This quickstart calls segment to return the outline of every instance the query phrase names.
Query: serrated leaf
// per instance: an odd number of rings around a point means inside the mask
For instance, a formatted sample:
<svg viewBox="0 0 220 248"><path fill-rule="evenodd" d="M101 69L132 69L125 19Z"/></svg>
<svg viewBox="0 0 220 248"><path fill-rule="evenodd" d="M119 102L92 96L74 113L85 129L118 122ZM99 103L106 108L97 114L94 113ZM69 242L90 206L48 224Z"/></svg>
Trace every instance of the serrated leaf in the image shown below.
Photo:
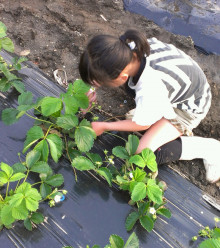
<svg viewBox="0 0 220 248"><path fill-rule="evenodd" d="M138 210L138 211L140 215L144 215L146 213L150 206L150 201L146 202L143 202L139 203Z"/></svg>
<svg viewBox="0 0 220 248"><path fill-rule="evenodd" d="M154 222L153 221L149 216L145 215L146 216L142 216L140 219L140 222L143 227L149 232L151 232L154 226Z"/></svg>
<svg viewBox="0 0 220 248"><path fill-rule="evenodd" d="M87 157L91 160L96 167L100 167L102 164L102 159L100 155L96 153L86 153ZM96 166L96 162L100 163L98 164L100 165Z"/></svg>
<svg viewBox="0 0 220 248"><path fill-rule="evenodd" d="M6 36L7 34L6 35L7 29L7 28L1 21L0 24L0 38L2 38Z"/></svg>
<svg viewBox="0 0 220 248"><path fill-rule="evenodd" d="M42 183L40 187L40 193L43 199L45 198L50 194L51 194L52 191L51 186L47 185L49 184L43 183Z"/></svg>
<svg viewBox="0 0 220 248"><path fill-rule="evenodd" d="M212 238L214 238L219 239L220 237L220 228L216 227L216 229L215 227L213 231Z"/></svg>
<svg viewBox="0 0 220 248"><path fill-rule="evenodd" d="M7 183L9 179L6 173L2 171L0 171L0 184L3 184L1 186Z"/></svg>
<svg viewBox="0 0 220 248"><path fill-rule="evenodd" d="M65 95L63 100L65 104L65 114L69 114L72 115L76 113L77 113L77 112L79 108L77 100L72 96L66 95Z"/></svg>
<svg viewBox="0 0 220 248"><path fill-rule="evenodd" d="M124 247L125 248L139 248L139 242L138 238L134 232L129 236L129 237Z"/></svg>
<svg viewBox="0 0 220 248"><path fill-rule="evenodd" d="M27 168L21 163L15 163L12 167L12 168L14 172L14 173L18 173L19 172L23 173L27 171Z"/></svg>
<svg viewBox="0 0 220 248"><path fill-rule="evenodd" d="M169 209L163 208L161 208L157 210L156 213L164 216L167 218L171 218L171 213Z"/></svg>
<svg viewBox="0 0 220 248"><path fill-rule="evenodd" d="M26 164L28 168L30 168L39 160L41 155L40 152L33 150L29 152L26 156Z"/></svg>
<svg viewBox="0 0 220 248"><path fill-rule="evenodd" d="M31 219L31 222L32 220L35 224L39 224L43 222L44 220L44 215L43 217L42 213L36 212L34 213L33 213L30 219Z"/></svg>
<svg viewBox="0 0 220 248"><path fill-rule="evenodd" d="M199 248L220 248L220 240L216 239L208 239L204 241L199 245Z"/></svg>
<svg viewBox="0 0 220 248"><path fill-rule="evenodd" d="M139 201L145 198L147 194L146 187L146 185L142 182L138 182L135 186L133 190L131 195L131 199L134 201Z"/></svg>
<svg viewBox="0 0 220 248"><path fill-rule="evenodd" d="M54 161L57 163L59 158L61 157L63 148L63 143L61 138L56 134L51 134L47 136L46 140L48 141L50 148L50 153Z"/></svg>
<svg viewBox="0 0 220 248"><path fill-rule="evenodd" d="M146 172L138 168L136 168L133 172L133 176L135 181L140 182L141 182L145 179L146 175Z"/></svg>
<svg viewBox="0 0 220 248"><path fill-rule="evenodd" d="M76 129L75 132L75 141L79 150L83 152L87 152L92 148L94 141L94 137L95 139L96 135L94 131L88 124L90 125L90 123L84 119Z"/></svg>
<svg viewBox="0 0 220 248"><path fill-rule="evenodd" d="M45 183L46 183L54 187L58 187L62 185L64 181L64 179L62 175L61 174L58 174L54 175L50 177L46 180L45 179Z"/></svg>
<svg viewBox="0 0 220 248"><path fill-rule="evenodd" d="M76 99L79 107L83 109L87 109L89 105L89 101L88 97L84 94L77 94L73 96L76 98Z"/></svg>
<svg viewBox="0 0 220 248"><path fill-rule="evenodd" d="M128 142L126 143L126 147L128 152L130 156L135 154L136 151L138 147L139 143L139 138L135 135L129 135L128 138Z"/></svg>
<svg viewBox="0 0 220 248"><path fill-rule="evenodd" d="M44 134L42 130L39 126L33 126L32 129L31 127L27 133L27 136L25 142L24 141L24 146L23 153L25 153L29 148L29 147L35 143L40 139L44 137Z"/></svg>
<svg viewBox="0 0 220 248"><path fill-rule="evenodd" d="M19 112L17 109L11 108L6 108L8 109L4 109L2 112L2 121L7 125L11 125L17 122L19 120L16 117Z"/></svg>
<svg viewBox="0 0 220 248"><path fill-rule="evenodd" d="M62 116L57 118L57 122L56 123L58 126L67 130L69 130L78 125L78 118L74 115L64 115Z"/></svg>
<svg viewBox="0 0 220 248"><path fill-rule="evenodd" d="M152 172L156 172L158 170L156 161L156 157L153 151L152 152L149 148L145 148L141 153L144 160L147 166Z"/></svg>
<svg viewBox="0 0 220 248"><path fill-rule="evenodd" d="M42 161L40 161L36 162L31 168L30 171L38 173L43 173L47 174L49 172L50 168L48 164L46 162Z"/></svg>
<svg viewBox="0 0 220 248"><path fill-rule="evenodd" d="M90 86L84 83L84 81L79 79L79 80L74 81L73 85L73 89L74 93L83 94L88 92L90 88Z"/></svg>
<svg viewBox="0 0 220 248"><path fill-rule="evenodd" d="M29 213L25 205L24 200L23 203L22 203L18 206L17 207L13 207L12 211L12 215L13 217L14 218L18 220L24 220L28 217L28 213Z"/></svg>
<svg viewBox="0 0 220 248"><path fill-rule="evenodd" d="M19 206L22 202L23 200L23 196L25 196L21 193L15 193L11 198L9 202L10 204L10 206L15 207Z"/></svg>
<svg viewBox="0 0 220 248"><path fill-rule="evenodd" d="M16 173L10 177L9 181L12 182L14 182L23 179L21 178L25 178L26 175L23 173L17 172L19 173Z"/></svg>
<svg viewBox="0 0 220 248"><path fill-rule="evenodd" d="M61 110L62 106L62 100L60 98L50 97L45 97L42 101L41 106L42 114L45 116L49 116Z"/></svg>
<svg viewBox="0 0 220 248"><path fill-rule="evenodd" d="M149 198L151 200L156 203L161 204L163 200L162 199L162 190L158 187L160 186L156 185L155 180L151 179L149 179L147 185L147 195Z"/></svg>
<svg viewBox="0 0 220 248"><path fill-rule="evenodd" d="M137 165L142 168L146 167L145 166L145 162L141 156L139 155L132 155L134 156L130 157L129 162L132 163L136 164Z"/></svg>
<svg viewBox="0 0 220 248"><path fill-rule="evenodd" d="M120 146L117 146L113 148L112 151L113 155L122 159L129 159L129 155L127 151L124 147Z"/></svg>
<svg viewBox="0 0 220 248"><path fill-rule="evenodd" d="M102 167L98 169L97 172L99 174L104 177L110 186L112 186L111 182L112 180L112 175L108 168Z"/></svg>
<svg viewBox="0 0 220 248"><path fill-rule="evenodd" d="M20 93L23 93L25 91L25 87L23 83L22 82L18 80L15 80L11 82L12 86Z"/></svg>
<svg viewBox="0 0 220 248"><path fill-rule="evenodd" d="M140 217L138 212L134 212L130 213L126 219L125 226L127 231L130 231L133 227L139 218Z"/></svg>
<svg viewBox="0 0 220 248"><path fill-rule="evenodd" d="M46 140L41 140L34 148L34 150L39 151L41 154L40 160L42 160L46 162L48 161L49 152L49 148L48 144Z"/></svg>
<svg viewBox="0 0 220 248"><path fill-rule="evenodd" d="M26 182L23 183L17 188L15 192L18 193L26 194L31 188L31 184L30 184Z"/></svg>
<svg viewBox="0 0 220 248"><path fill-rule="evenodd" d="M7 37L5 37L1 39L1 44L2 48L6 50L6 51L13 52L14 52L14 45L11 39Z"/></svg>
<svg viewBox="0 0 220 248"><path fill-rule="evenodd" d="M1 218L2 224L7 225L8 225L12 224L15 220L15 218L13 218L12 213L12 207L8 206L10 205L5 205L1 210Z"/></svg>
<svg viewBox="0 0 220 248"><path fill-rule="evenodd" d="M94 165L89 159L82 156L78 156L80 157L76 157L72 162L72 166L77 169L81 171L88 170L95 170L95 166Z"/></svg>
<svg viewBox="0 0 220 248"><path fill-rule="evenodd" d="M123 239L119 236L114 234L110 236L109 241L111 245L111 248L123 248L124 244L124 243Z"/></svg>
<svg viewBox="0 0 220 248"><path fill-rule="evenodd" d="M8 178L10 178L12 176L13 172L13 170L10 166L3 162L1 162L1 170L5 172Z"/></svg>
<svg viewBox="0 0 220 248"><path fill-rule="evenodd" d="M29 92L23 92L23 93L19 95L18 100L18 104L21 105L31 105L32 103L33 97L32 93L28 91Z"/></svg>
<svg viewBox="0 0 220 248"><path fill-rule="evenodd" d="M39 205L38 201L34 200L33 198L27 197L26 199L25 197L26 208L30 211L36 211L38 209Z"/></svg>
<svg viewBox="0 0 220 248"><path fill-rule="evenodd" d="M24 225L27 230L32 231L32 224L29 218L28 218L24 220Z"/></svg>

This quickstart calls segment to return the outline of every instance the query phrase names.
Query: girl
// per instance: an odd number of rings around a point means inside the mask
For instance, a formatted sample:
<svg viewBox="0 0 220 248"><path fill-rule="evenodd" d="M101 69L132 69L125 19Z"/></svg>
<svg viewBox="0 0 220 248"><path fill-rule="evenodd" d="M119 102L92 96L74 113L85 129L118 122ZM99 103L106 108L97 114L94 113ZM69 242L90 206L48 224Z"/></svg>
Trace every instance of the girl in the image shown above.
<svg viewBox="0 0 220 248"><path fill-rule="evenodd" d="M127 83L130 88L135 92L135 97L136 107L132 115L132 119L123 120L115 122L93 122L92 126L97 135L101 135L104 131L140 131L147 130L140 140L140 142L137 153L140 153L144 148L148 147L157 154L159 147L160 154L175 143L166 144L169 142L175 140L176 153L178 158L183 160L187 159L202 158L206 169L206 177L209 182L217 182L220 178L220 160L217 155L220 150L220 142L216 140L198 137L186 137L182 135L192 136L192 129L196 127L206 115L211 105L211 93L209 85L205 76L198 64L182 51L170 44L163 43L155 38L148 39L141 33L135 30L128 30L119 38L109 35L98 35L91 39L81 57L79 67L80 74L83 80L93 86L98 87L103 85L111 87L118 87ZM180 135L181 139L176 140Z"/></svg>

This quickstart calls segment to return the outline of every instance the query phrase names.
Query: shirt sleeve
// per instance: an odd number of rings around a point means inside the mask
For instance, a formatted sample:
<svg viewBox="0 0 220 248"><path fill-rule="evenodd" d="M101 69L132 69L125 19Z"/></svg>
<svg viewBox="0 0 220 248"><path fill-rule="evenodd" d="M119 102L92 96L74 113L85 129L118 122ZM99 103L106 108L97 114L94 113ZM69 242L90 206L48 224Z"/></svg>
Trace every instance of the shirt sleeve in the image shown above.
<svg viewBox="0 0 220 248"><path fill-rule="evenodd" d="M136 124L144 126L147 125L152 125L163 117L167 118L168 119L174 119L176 116L171 103L168 97L168 92L165 85L164 85L162 81L158 82L154 82L147 87L144 87L136 93L136 108L133 119L132 119Z"/></svg>

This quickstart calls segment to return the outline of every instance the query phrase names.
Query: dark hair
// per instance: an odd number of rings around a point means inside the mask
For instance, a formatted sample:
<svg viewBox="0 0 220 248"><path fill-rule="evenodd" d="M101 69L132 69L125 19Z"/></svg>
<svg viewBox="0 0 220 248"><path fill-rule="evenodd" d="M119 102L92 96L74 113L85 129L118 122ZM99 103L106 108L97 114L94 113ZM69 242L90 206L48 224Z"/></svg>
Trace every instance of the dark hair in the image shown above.
<svg viewBox="0 0 220 248"><path fill-rule="evenodd" d="M119 38L109 35L98 35L92 38L89 42L85 50L81 56L79 66L79 70L81 77L86 83L93 84L92 81L94 80L98 82L99 84L103 84L117 78L122 71L131 61L133 57L134 51L137 55L137 57L140 61L145 55L149 57L150 51L150 47L145 36L138 31L134 30L128 30ZM136 47L132 50L129 46L128 43L133 41L134 41Z"/></svg>

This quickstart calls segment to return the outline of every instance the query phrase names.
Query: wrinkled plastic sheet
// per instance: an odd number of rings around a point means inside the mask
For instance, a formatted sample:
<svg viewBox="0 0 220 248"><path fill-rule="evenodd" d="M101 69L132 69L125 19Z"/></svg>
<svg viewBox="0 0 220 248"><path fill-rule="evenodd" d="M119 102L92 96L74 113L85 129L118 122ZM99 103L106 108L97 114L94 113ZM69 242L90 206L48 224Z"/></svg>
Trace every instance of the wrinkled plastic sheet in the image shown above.
<svg viewBox="0 0 220 248"><path fill-rule="evenodd" d="M54 207L50 208L47 203L41 203L40 209L46 218L46 221L34 228L32 232L26 230L21 222L17 222L11 230L4 229L0 233L0 247L5 248L17 247L26 248L46 248L50 247L61 248L64 246L83 247L90 245L98 244L103 247L108 243L109 235L116 234L127 240L131 232L127 232L125 228L125 220L128 214L132 211L134 207L128 205L128 195L114 187L110 188L104 180L96 175L86 172L77 172L78 178L77 183L74 178L74 174L70 164L64 157L56 165L52 160L49 163L57 173L61 173L64 177L64 187L68 192L65 200ZM219 212L202 199L203 192L188 181L164 165L159 170L159 175L162 180L166 181L168 188L165 194L168 202L166 206L172 211L172 218L159 217L156 222L154 230L150 233L143 229L140 224L136 224L133 231L135 231L140 241L140 247L158 248L181 247L197 247L198 242L193 243L189 240L204 226L214 227L214 217L218 216ZM26 133L33 124L33 120L27 117L22 117L19 122L10 126L5 126L0 120L0 162L4 162L12 165L18 161L17 153L20 152L23 159L22 151ZM64 89L57 85L41 71L29 62L24 64L28 67L21 70L19 74L26 86L27 90L31 91L35 98L42 96L58 96ZM111 150L115 145L121 145L122 140L106 134L96 140L94 147L92 151L103 155L103 149ZM17 93L14 91L4 95L0 94L0 111L7 107L15 107L17 103ZM5 53L3 54L7 59L11 59L10 55ZM116 159L116 164L120 166L121 161ZM29 181L34 182L34 178L31 177Z"/></svg>

